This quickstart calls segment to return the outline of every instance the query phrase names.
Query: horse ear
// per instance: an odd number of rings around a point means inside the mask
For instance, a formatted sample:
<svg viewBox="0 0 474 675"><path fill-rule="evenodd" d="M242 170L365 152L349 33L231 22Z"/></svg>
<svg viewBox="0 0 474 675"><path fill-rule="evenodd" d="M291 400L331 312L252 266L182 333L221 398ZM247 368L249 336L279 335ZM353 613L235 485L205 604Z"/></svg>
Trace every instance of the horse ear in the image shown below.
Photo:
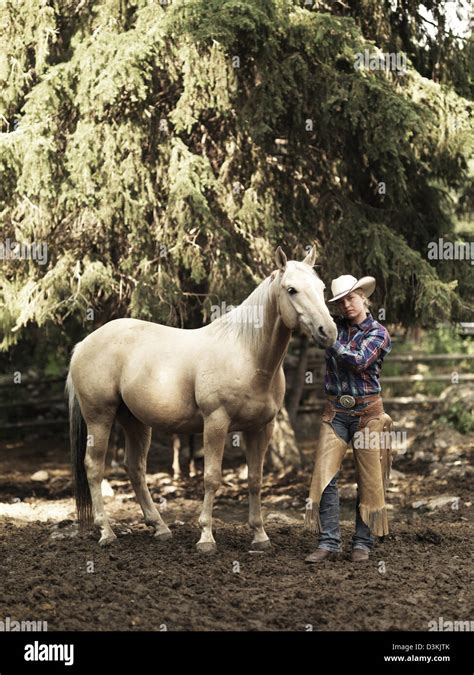
<svg viewBox="0 0 474 675"><path fill-rule="evenodd" d="M317 257L317 251L315 246L312 246L311 250L309 252L306 256L303 261L303 263L307 264L312 267L313 267L316 261Z"/></svg>
<svg viewBox="0 0 474 675"><path fill-rule="evenodd" d="M277 247L275 254L275 260L278 268L283 271L285 270L287 262L287 257L286 255L280 246Z"/></svg>

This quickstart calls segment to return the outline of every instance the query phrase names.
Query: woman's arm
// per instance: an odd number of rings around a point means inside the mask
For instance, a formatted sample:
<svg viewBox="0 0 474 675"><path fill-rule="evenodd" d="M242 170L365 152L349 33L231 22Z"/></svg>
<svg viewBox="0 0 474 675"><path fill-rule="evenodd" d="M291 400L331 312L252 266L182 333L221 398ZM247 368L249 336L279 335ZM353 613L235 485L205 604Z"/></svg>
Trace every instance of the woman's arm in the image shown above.
<svg viewBox="0 0 474 675"><path fill-rule="evenodd" d="M348 346L343 346L338 339L333 346L326 351L330 354L334 356L340 361L357 372L360 372L366 369L375 361L379 358L382 351L388 353L391 349L391 342L389 334L386 330L375 329L363 340L358 348L352 349Z"/></svg>

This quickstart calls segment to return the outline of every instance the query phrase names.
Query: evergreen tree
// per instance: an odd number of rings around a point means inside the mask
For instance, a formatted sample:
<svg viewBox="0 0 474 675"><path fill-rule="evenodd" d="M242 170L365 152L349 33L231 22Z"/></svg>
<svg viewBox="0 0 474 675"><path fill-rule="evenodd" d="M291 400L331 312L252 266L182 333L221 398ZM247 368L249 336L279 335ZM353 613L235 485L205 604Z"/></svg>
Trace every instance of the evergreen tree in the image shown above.
<svg viewBox="0 0 474 675"><path fill-rule="evenodd" d="M372 274L379 280L377 301L386 308L387 321L428 325L438 320L467 317L467 299L472 296L474 268L467 263L437 263L426 258L429 242L472 236L455 231L457 220L472 211L472 77L463 66L472 60L472 37L461 44L447 36L437 62L435 42L415 19L421 4L413 0L325 2L298 0L132 0L32 0L28 4L4 0L0 5L0 210L2 241L47 243L48 263L14 259L0 263L0 338L3 351L45 334L60 347L113 317L129 315L190 328L210 320L213 305L239 303L273 267L273 250L280 243L293 258L303 254L303 248L316 241L321 249L321 275L328 281L339 273ZM371 53L405 50L409 63L405 72L354 66L367 49ZM443 3L425 3L442 29Z"/></svg>

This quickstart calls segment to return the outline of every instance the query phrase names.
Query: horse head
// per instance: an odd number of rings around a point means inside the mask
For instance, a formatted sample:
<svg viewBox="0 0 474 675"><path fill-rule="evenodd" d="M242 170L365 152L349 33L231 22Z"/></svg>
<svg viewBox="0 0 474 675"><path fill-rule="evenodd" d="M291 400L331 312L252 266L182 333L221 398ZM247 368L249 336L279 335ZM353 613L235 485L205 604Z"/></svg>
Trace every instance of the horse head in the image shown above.
<svg viewBox="0 0 474 675"><path fill-rule="evenodd" d="M313 268L316 260L316 251L314 246L302 261L288 261L287 257L281 247L278 247L275 254L275 259L278 269L274 274L279 276L278 301L278 310L282 320L288 329L293 330L299 328L321 348L328 348L334 343L337 337L337 328L324 301L324 284Z"/></svg>

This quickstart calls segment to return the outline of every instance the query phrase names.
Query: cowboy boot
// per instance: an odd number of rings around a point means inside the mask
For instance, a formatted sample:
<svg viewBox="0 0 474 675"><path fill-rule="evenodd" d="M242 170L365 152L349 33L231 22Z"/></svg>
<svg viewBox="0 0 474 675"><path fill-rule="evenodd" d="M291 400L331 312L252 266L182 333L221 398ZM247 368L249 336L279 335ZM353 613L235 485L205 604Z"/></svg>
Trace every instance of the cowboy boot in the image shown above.
<svg viewBox="0 0 474 675"><path fill-rule="evenodd" d="M339 557L339 553L335 551L331 551L327 549L321 548L317 548L314 552L310 554L305 558L305 562L312 564L317 564L326 560L334 560Z"/></svg>
<svg viewBox="0 0 474 675"><path fill-rule="evenodd" d="M357 549L352 549L351 554L351 561L354 562L364 562L369 560L369 551L363 550L365 549L355 548Z"/></svg>

